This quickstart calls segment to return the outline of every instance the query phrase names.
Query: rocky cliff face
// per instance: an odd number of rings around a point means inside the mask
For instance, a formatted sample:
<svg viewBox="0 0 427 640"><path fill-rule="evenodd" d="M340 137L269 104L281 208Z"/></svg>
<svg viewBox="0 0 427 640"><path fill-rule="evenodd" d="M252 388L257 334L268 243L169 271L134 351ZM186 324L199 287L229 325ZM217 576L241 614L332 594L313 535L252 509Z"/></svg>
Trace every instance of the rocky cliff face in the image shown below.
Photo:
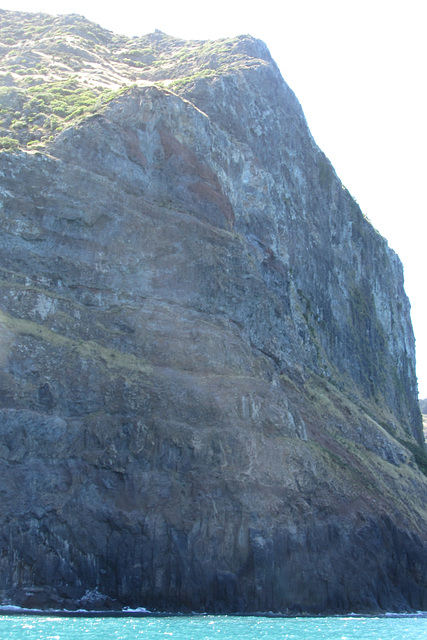
<svg viewBox="0 0 427 640"><path fill-rule="evenodd" d="M400 261L366 219L312 139L300 107L263 44L247 36L218 42L182 42L158 32L140 39L119 38L76 16L60 18L2 11L3 88L0 92L3 143L0 190L0 415L1 513L0 596L4 602L47 608L144 606L162 610L316 612L427 609L426 460L416 389L414 342Z"/></svg>

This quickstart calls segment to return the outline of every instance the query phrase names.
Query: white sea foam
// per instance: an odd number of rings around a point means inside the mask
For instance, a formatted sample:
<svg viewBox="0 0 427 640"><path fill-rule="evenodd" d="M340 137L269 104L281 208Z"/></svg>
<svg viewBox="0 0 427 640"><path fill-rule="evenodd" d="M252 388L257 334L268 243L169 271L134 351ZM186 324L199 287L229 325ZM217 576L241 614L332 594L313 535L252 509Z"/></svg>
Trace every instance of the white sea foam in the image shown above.
<svg viewBox="0 0 427 640"><path fill-rule="evenodd" d="M418 618L423 618L427 617L427 611L416 611L418 612L408 613L398 613L388 612L383 615L386 617L390 617L405 618L403 617L415 618L420 617Z"/></svg>
<svg viewBox="0 0 427 640"><path fill-rule="evenodd" d="M135 608L125 607L116 611L112 610L98 610L78 609L74 610L64 609L44 609L26 608L15 605L5 604L0 604L0 613L10 613L33 614L41 614L46 615L59 614L72 616L77 614L82 616L87 615L91 616L98 615L102 617L126 615L145 614L149 614L152 612L143 607L139 607Z"/></svg>
<svg viewBox="0 0 427 640"><path fill-rule="evenodd" d="M22 609L22 608L15 605L2 605L4 604L0 605L0 611L25 611L25 609Z"/></svg>

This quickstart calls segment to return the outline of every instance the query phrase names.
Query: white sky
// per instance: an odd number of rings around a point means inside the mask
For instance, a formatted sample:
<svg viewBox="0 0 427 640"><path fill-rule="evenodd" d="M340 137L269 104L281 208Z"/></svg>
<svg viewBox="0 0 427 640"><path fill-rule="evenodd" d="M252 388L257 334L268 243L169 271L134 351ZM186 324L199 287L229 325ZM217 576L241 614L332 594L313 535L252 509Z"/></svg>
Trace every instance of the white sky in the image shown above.
<svg viewBox="0 0 427 640"><path fill-rule="evenodd" d="M399 255L404 265L406 290L411 302L417 349L417 365L420 397L427 398L427 328L424 321L427 313L427 293L425 289L425 248L427 231L425 189L426 176L427 114L426 64L427 60L426 5L424 0L260 0L217 0L206 4L198 0L171 0L140 2L128 0L0 0L1 9L52 13L78 13L117 33L140 36L158 29L176 37L200 39L218 38L248 33L265 41L287 82L298 97L315 140L331 161L342 181L359 203L363 211Z"/></svg>

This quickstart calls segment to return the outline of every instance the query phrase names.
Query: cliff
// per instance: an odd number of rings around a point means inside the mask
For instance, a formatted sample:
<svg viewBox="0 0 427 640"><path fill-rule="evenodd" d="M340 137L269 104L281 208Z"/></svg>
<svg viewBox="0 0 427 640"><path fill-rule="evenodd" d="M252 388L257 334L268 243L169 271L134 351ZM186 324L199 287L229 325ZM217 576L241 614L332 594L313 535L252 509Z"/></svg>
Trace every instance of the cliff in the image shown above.
<svg viewBox="0 0 427 640"><path fill-rule="evenodd" d="M415 371L414 341L400 260L365 217L311 137L300 104L282 78L265 45L248 36L211 42L180 41L160 32L132 39L114 35L78 16L58 17L0 11L0 53L1 57L0 122L0 430L1 497L0 506L0 599L26 607L61 608L144 606L156 610L234 612L332 612L427 609L427 466Z"/></svg>

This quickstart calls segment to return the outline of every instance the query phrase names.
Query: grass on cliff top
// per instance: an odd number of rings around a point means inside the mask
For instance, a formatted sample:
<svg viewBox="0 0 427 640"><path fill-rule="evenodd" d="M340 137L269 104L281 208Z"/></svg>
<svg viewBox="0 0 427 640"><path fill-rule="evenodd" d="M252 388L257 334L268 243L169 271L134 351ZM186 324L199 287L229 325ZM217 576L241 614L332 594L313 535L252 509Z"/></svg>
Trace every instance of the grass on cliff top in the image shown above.
<svg viewBox="0 0 427 640"><path fill-rule="evenodd" d="M115 91L103 88L95 89L87 88L76 82L74 78L65 81L44 83L29 87L27 91L13 87L0 87L0 149L12 149L19 146L36 147L41 145L63 129L81 117L95 112L103 108L107 103L120 94L123 90ZM1 136L2 129L6 134Z"/></svg>
<svg viewBox="0 0 427 640"><path fill-rule="evenodd" d="M76 14L61 16L6 11L0 9L0 151L42 146L66 126L100 108L121 91L134 84L165 83L168 88L179 92L194 81L228 72L231 68L259 63L254 52L253 40L248 36L211 41L185 41L157 32L137 38L118 36Z"/></svg>
<svg viewBox="0 0 427 640"><path fill-rule="evenodd" d="M132 79L111 69L110 60L113 52L127 43L131 39L115 35L78 15L60 16L0 11L0 150L9 150L42 146L65 127L73 124L76 120L97 111L133 83Z"/></svg>

